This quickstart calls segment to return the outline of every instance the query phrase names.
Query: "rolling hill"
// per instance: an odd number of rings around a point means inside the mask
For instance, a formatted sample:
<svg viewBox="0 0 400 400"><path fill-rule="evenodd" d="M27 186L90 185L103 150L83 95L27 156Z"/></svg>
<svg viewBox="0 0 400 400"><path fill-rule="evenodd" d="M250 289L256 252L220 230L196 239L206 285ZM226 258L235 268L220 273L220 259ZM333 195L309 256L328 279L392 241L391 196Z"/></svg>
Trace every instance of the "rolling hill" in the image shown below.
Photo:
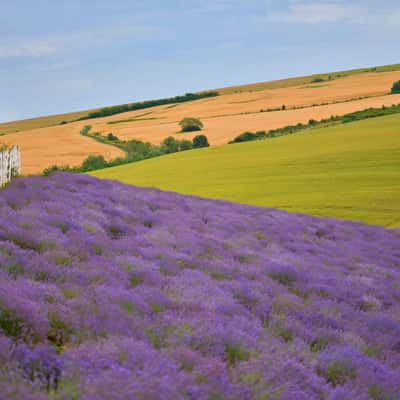
<svg viewBox="0 0 400 400"><path fill-rule="evenodd" d="M87 116L88 111L3 124L0 124L0 141L10 144L17 144L22 148L23 174L38 173L52 164L65 165L78 165L90 154L103 154L108 160L121 155L120 150L98 143L91 139L80 137L80 131L84 125L92 125L93 132L112 133L125 140L137 139L159 144L167 136L192 138L194 134L179 134L179 121L184 117L196 117L201 118L205 126L204 132L212 145L224 144L240 133L247 130L267 130L314 119L318 119L384 105L400 104L400 95L388 95L394 81L400 80L400 65L380 67L316 75L244 86L220 89L220 96L182 103L164 105L115 115L108 117L76 121L80 118ZM75 121L61 125L62 121Z"/></svg>
<svg viewBox="0 0 400 400"><path fill-rule="evenodd" d="M391 227L400 227L400 114L325 128L306 131L293 135L255 142L222 146L180 153L122 166L93 172L95 176L142 186L153 186L168 190L205 197L226 199L239 202L313 214L356 220Z"/></svg>

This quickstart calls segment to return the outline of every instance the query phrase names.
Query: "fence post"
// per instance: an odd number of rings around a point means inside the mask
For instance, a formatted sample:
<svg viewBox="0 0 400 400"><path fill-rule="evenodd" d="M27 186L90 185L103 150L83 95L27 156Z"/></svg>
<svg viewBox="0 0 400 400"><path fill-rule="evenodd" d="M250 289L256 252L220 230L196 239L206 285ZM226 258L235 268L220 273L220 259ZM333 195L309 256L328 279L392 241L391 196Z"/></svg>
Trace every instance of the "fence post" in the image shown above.
<svg viewBox="0 0 400 400"><path fill-rule="evenodd" d="M17 146L14 146L10 149L5 149L0 152L0 188L12 180L16 175L20 175L21 171L21 160L20 151Z"/></svg>

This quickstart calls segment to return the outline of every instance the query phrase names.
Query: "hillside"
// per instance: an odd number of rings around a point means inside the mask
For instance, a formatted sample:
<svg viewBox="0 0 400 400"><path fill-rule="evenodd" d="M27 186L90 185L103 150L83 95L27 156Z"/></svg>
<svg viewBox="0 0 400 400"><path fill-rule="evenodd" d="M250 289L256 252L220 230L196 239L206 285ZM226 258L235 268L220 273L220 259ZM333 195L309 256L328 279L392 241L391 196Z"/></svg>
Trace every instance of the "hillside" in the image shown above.
<svg viewBox="0 0 400 400"><path fill-rule="evenodd" d="M391 65L386 65L382 66L341 71L323 73L300 77L287 78L273 81L261 82L253 84L247 84L236 86L226 87L217 89L220 93L225 94L252 91L258 91L268 89L284 88L309 84L318 81L329 81L346 77L362 74L373 72L374 73L378 73L396 71L400 71L400 64L393 64Z"/></svg>
<svg viewBox="0 0 400 400"><path fill-rule="evenodd" d="M395 115L326 128L307 131L293 135L267 140L249 143L229 145L180 153L141 162L94 172L95 176L143 186L149 186L212 198L220 198L250 204L280 208L286 210L362 221L389 227L400 226L400 135L400 115Z"/></svg>
<svg viewBox="0 0 400 400"><path fill-rule="evenodd" d="M138 188L81 175L55 174L49 178L37 177L19 179L2 191L0 207L0 392L3 399L57 400L68 399L152 399L156 400L211 399L247 400L254 399L309 400L330 399L397 399L400 395L400 295L399 286L400 238L399 231L355 223L322 218ZM235 150L239 145L223 148Z"/></svg>
<svg viewBox="0 0 400 400"><path fill-rule="evenodd" d="M125 140L136 139L158 143L168 136L172 135L177 138L193 138L194 133L184 134L179 133L179 121L185 117L197 117L202 119L205 127L204 132L212 145L224 144L240 133L247 130L269 130L287 125L307 122L311 119L319 119L374 107L386 106L400 103L400 95L388 95L394 81L400 80L400 71L398 65L377 68L326 74L272 82L268 85L264 83L242 88L220 89L220 96L182 103L165 105L127 112L103 118L96 118L59 125L63 121L72 121L85 116L88 112L50 117L0 125L0 141L10 144L17 144L21 147L23 156L23 173L27 174L40 172L51 164L61 164L78 165L90 154L101 154L109 159L122 154L116 149L101 145L88 138L81 139L78 134L84 125L92 125L93 131L105 134L112 133ZM59 124L49 127L49 124Z"/></svg>

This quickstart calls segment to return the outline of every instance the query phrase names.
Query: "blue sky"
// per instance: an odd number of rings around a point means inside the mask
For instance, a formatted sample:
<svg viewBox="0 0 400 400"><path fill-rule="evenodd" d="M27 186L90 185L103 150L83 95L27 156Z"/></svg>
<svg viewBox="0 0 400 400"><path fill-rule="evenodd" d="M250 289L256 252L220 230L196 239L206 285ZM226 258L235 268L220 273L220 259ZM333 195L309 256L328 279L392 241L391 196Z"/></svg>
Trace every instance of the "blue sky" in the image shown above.
<svg viewBox="0 0 400 400"><path fill-rule="evenodd" d="M397 0L264 0L36 0L14 0L1 3L0 22L0 121L4 121L78 110L139 100L171 96L192 91L313 73L399 62L400 5Z"/></svg>

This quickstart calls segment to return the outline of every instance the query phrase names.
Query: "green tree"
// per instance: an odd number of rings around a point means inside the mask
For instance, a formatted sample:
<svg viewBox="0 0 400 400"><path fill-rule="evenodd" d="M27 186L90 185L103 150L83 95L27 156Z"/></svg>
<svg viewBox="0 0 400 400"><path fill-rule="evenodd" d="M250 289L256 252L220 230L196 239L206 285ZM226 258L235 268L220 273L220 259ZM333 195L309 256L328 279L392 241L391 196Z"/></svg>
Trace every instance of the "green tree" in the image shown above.
<svg viewBox="0 0 400 400"><path fill-rule="evenodd" d="M162 143L162 148L165 154L166 153L173 153L179 151L179 141L172 137L173 136L168 136Z"/></svg>
<svg viewBox="0 0 400 400"><path fill-rule="evenodd" d="M398 81L394 83L391 91L392 94L396 94L400 93L400 81Z"/></svg>
<svg viewBox="0 0 400 400"><path fill-rule="evenodd" d="M102 155L91 155L86 158L82 164L82 168L81 166L83 172L95 170L100 169L107 167L107 162Z"/></svg>
<svg viewBox="0 0 400 400"><path fill-rule="evenodd" d="M194 118L190 118L186 117L188 118L184 118L180 121L181 131L183 132L187 132L198 131L202 130L203 126L203 124L200 119Z"/></svg>
<svg viewBox="0 0 400 400"><path fill-rule="evenodd" d="M179 144L179 150L182 151L188 150L192 149L193 146L192 141L184 139L185 140L181 140Z"/></svg>
<svg viewBox="0 0 400 400"><path fill-rule="evenodd" d="M193 148L197 148L208 147L210 146L207 137L204 135L198 135L194 137L193 142Z"/></svg>
<svg viewBox="0 0 400 400"><path fill-rule="evenodd" d="M112 141L119 141L119 138L112 133L109 133L107 136L107 140Z"/></svg>

